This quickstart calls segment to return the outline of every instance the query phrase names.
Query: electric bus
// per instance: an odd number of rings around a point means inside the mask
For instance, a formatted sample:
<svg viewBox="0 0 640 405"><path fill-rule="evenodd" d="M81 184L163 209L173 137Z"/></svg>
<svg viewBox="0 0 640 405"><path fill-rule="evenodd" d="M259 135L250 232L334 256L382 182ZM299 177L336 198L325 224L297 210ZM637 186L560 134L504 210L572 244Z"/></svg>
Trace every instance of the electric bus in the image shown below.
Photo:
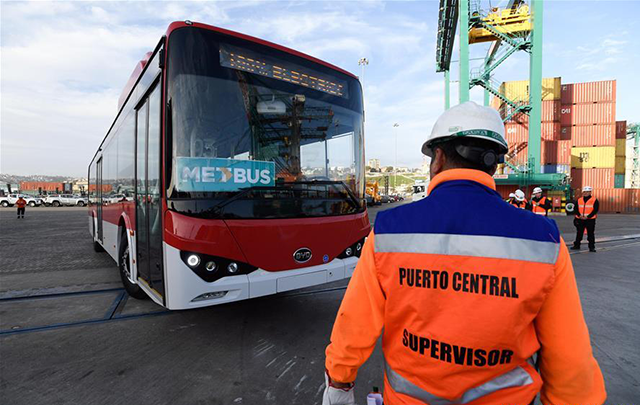
<svg viewBox="0 0 640 405"><path fill-rule="evenodd" d="M157 46L137 65L120 98L118 114L89 165L89 224L95 251L105 251L117 262L124 288L134 298L148 297L168 309L185 309L232 302L331 282L351 277L370 227L365 204L363 111L362 88L356 76L330 64L291 49L239 33L186 20L170 24Z"/></svg>

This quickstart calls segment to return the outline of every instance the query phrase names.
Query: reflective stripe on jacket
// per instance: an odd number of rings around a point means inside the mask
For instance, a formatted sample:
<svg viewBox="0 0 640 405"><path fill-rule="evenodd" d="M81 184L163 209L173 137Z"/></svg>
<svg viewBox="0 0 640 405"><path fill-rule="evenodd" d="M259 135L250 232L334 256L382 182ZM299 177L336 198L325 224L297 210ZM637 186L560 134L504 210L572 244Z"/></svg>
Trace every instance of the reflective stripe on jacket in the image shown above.
<svg viewBox="0 0 640 405"><path fill-rule="evenodd" d="M602 404L606 396L601 372L593 356L570 259L555 222L524 211L511 209L501 201L491 177L479 171L457 169L445 171L431 180L428 198L379 213L374 228L363 249L362 255L341 304L326 353L326 367L332 379L342 382L354 382L359 368L371 354L383 329L382 346L385 362L385 405L526 404L542 389L542 404ZM540 350L541 377L526 360ZM469 202L477 209L467 210Z"/></svg>
<svg viewBox="0 0 640 405"><path fill-rule="evenodd" d="M547 210L543 207L545 206L547 201L545 197L540 197L542 198L538 201L534 201L536 200L534 199L531 200L532 208L532 212L539 215L547 215Z"/></svg>
<svg viewBox="0 0 640 405"><path fill-rule="evenodd" d="M594 208L594 203L596 200L592 195L586 203L584 197L579 198L577 203L578 213L576 216L578 219L581 215L586 216L587 216L593 212ZM595 219L597 218L597 214L596 214L590 219Z"/></svg>

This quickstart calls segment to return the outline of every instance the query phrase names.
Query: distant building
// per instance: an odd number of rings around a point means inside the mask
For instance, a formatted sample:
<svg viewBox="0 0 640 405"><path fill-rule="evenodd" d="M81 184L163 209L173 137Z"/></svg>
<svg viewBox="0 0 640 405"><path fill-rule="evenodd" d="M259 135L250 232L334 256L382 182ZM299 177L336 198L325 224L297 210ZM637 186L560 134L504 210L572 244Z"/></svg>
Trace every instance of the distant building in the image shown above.
<svg viewBox="0 0 640 405"><path fill-rule="evenodd" d="M379 171L380 169L380 160L378 159L369 159L368 164L368 166Z"/></svg>
<svg viewBox="0 0 640 405"><path fill-rule="evenodd" d="M87 179L79 179L74 181L72 186L72 190L74 194L84 194L88 192L88 183Z"/></svg>
<svg viewBox="0 0 640 405"><path fill-rule="evenodd" d="M32 181L24 181L20 183L20 191L29 194L41 194L64 193L64 183L60 182L54 182Z"/></svg>

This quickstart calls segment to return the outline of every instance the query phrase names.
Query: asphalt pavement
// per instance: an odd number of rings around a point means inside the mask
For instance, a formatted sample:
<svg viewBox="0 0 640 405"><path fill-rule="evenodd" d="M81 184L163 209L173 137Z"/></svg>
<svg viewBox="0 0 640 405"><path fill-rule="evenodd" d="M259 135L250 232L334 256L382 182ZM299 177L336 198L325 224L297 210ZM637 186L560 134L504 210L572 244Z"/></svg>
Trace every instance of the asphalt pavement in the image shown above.
<svg viewBox="0 0 640 405"><path fill-rule="evenodd" d="M240 404L320 404L323 387L324 352L347 281L225 305L186 311L167 311L148 300L129 299L123 294L115 264L106 253L93 253L85 208L28 208L25 220L16 220L14 209L0 209L0 403L14 405L27 404L183 404L187 405ZM572 255L584 311L591 335L594 353L604 373L609 397L607 404L633 404L640 398L640 348L637 344L640 282L640 238L599 242L597 253L579 252ZM598 217L597 237L607 237L640 234L640 215L602 215ZM379 346L359 372L356 389L358 401L364 405L366 393L374 386L382 386L382 355ZM571 217L554 217L567 241L572 241L574 231ZM400 204L396 203L370 209L370 220L380 211Z"/></svg>

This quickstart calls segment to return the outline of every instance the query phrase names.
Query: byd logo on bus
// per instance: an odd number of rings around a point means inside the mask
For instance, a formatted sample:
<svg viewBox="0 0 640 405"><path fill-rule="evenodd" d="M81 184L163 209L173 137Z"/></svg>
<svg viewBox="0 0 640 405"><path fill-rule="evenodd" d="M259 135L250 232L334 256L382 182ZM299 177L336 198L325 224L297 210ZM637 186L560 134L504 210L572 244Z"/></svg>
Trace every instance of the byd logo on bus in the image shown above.
<svg viewBox="0 0 640 405"><path fill-rule="evenodd" d="M275 182L275 162L215 158L201 158L179 157L176 165L179 181L177 187L178 191L234 191L253 186L273 186Z"/></svg>
<svg viewBox="0 0 640 405"><path fill-rule="evenodd" d="M312 251L308 248L301 248L295 251L293 256L295 261L299 263L304 263L310 260L312 256Z"/></svg>

